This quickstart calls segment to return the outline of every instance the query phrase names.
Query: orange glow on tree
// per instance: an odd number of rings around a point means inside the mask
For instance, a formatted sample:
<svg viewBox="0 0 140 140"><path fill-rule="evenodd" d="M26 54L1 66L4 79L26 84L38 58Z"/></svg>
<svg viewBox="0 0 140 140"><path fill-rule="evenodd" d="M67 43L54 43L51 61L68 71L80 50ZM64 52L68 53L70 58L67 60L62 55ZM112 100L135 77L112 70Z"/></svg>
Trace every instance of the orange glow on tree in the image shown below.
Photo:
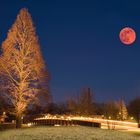
<svg viewBox="0 0 140 140"><path fill-rule="evenodd" d="M20 122L22 114L30 103L35 101L38 93L40 93L43 88L44 84L47 88L47 85L43 83L46 82L48 78L48 74L40 49L38 38L36 35L36 33L32 20L31 15L29 14L27 9L21 9L21 10L15 22L12 26L8 33L7 37L3 43L2 44L2 51L3 53L0 58L0 82L4 95L11 104L13 105L14 109L14 113L16 114L17 118L17 127L21 127L21 122Z"/></svg>

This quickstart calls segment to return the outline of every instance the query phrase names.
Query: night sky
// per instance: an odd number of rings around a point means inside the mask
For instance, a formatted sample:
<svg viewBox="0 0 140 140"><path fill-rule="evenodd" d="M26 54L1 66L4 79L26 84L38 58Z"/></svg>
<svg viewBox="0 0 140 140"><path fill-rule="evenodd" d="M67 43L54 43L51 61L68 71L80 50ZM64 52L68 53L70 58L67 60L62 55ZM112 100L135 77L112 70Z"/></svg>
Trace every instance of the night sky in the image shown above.
<svg viewBox="0 0 140 140"><path fill-rule="evenodd" d="M84 87L88 87L92 88L96 101L104 101L112 99L119 99L123 97L127 102L140 94L140 19L140 0L74 0L8 0L0 0L0 39L1 43L6 37L7 32L15 20L20 9L25 7L29 9L36 27L44 57L48 67L51 78L50 85L52 94L55 101L60 102L76 94ZM119 39L119 33L122 28L127 26L131 27L136 31L137 37L136 41L131 45L128 46L121 43Z"/></svg>

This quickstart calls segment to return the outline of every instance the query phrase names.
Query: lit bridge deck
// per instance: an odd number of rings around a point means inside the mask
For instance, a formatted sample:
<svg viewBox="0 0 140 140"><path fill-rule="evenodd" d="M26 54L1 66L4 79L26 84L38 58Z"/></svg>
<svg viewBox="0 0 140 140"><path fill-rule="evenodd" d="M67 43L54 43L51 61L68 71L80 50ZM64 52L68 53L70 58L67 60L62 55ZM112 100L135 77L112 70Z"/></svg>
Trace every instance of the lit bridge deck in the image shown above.
<svg viewBox="0 0 140 140"><path fill-rule="evenodd" d="M109 126L113 128L113 127L116 128L123 129L127 129L132 128L130 129L137 128L138 124L137 123L129 122L122 121L110 120L95 118L88 117L84 117L64 116L66 117L62 116L57 117L55 116L47 116L46 114L46 116L39 118L34 119L32 123L34 124L32 125L43 125L60 126L58 125L65 126L76 125L87 126L103 128L105 128Z"/></svg>

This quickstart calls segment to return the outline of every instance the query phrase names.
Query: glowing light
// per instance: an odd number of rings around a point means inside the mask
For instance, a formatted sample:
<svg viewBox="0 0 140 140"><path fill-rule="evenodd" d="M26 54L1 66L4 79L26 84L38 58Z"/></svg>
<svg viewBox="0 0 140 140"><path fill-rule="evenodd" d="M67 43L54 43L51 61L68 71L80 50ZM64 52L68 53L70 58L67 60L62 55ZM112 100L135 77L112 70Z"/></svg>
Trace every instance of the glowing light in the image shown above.
<svg viewBox="0 0 140 140"><path fill-rule="evenodd" d="M6 112L3 112L3 115L6 115Z"/></svg>
<svg viewBox="0 0 140 140"><path fill-rule="evenodd" d="M132 117L129 119L133 120L135 118Z"/></svg>
<svg viewBox="0 0 140 140"><path fill-rule="evenodd" d="M64 119L63 115L62 117L61 115L61 119Z"/></svg>
<svg viewBox="0 0 140 140"><path fill-rule="evenodd" d="M57 127L62 125L55 124L54 126L58 126Z"/></svg>
<svg viewBox="0 0 140 140"><path fill-rule="evenodd" d="M33 124L29 123L27 125L28 127L32 127L30 126Z"/></svg>

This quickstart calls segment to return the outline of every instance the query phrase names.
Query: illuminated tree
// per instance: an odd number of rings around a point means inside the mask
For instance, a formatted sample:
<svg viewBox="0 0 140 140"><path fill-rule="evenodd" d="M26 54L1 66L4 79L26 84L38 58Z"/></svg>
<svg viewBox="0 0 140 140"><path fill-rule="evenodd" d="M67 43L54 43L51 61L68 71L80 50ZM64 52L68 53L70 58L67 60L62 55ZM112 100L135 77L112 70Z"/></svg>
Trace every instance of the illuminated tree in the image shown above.
<svg viewBox="0 0 140 140"><path fill-rule="evenodd" d="M1 94L2 93L3 93L9 103L13 105L14 109L14 112L16 116L16 127L19 128L21 127L21 118L25 110L27 109L28 105L36 101L38 93L41 93L47 85L48 75L43 58L41 54L40 47L34 26L32 20L31 15L29 14L27 9L21 9L20 13L19 13L15 22L9 31L6 39L2 44L2 54L0 58L0 84L2 88Z"/></svg>
<svg viewBox="0 0 140 140"><path fill-rule="evenodd" d="M119 114L118 115L119 119L124 120L126 120L128 116L128 114L126 106L124 100L121 99L118 103L119 109Z"/></svg>

